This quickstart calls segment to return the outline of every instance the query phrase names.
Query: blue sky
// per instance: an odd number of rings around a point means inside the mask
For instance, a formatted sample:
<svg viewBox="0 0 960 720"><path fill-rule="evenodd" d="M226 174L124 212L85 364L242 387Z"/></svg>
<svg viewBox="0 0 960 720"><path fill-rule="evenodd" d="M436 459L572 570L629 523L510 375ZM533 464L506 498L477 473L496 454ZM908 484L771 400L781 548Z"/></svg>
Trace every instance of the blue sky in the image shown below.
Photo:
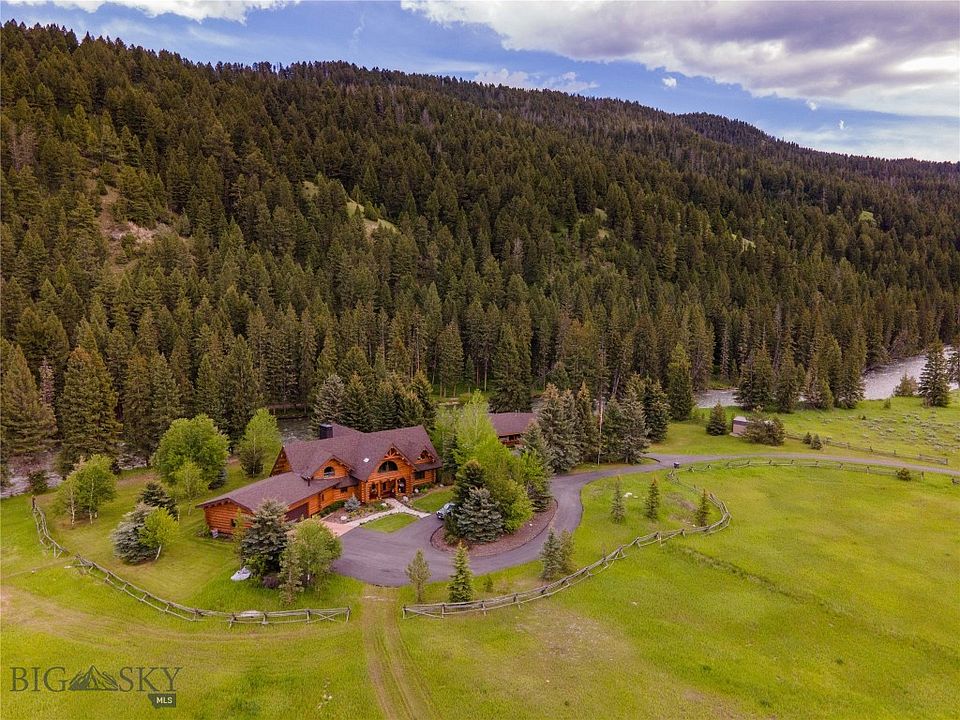
<svg viewBox="0 0 960 720"><path fill-rule="evenodd" d="M671 112L708 112L744 120L772 134L814 148L855 154L960 161L960 3L610 3L524 3L406 0L402 3L381 3L184 0L17 0L2 5L3 20L65 25L79 34L107 35L150 48L173 50L192 60L287 63L303 60L345 60L365 66L444 75L530 88L545 88L632 100Z"/></svg>

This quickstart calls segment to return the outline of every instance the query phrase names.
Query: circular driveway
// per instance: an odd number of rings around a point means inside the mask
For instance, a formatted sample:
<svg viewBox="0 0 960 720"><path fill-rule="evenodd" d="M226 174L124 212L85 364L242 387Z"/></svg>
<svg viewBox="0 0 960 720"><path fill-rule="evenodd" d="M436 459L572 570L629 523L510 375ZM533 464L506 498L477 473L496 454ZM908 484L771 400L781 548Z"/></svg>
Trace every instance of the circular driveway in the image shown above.
<svg viewBox="0 0 960 720"><path fill-rule="evenodd" d="M384 533L358 527L341 536L343 554L333 565L334 571L374 585L397 586L408 584L405 569L418 549L422 549L431 571L431 581L448 579L453 573L453 554L438 550L430 544L431 534L443 524L432 514L394 532ZM556 531L574 531L580 522L582 514L581 491L584 486L600 478L661 470L672 467L675 461L683 464L749 457L756 458L802 458L840 461L853 464L896 466L951 475L960 475L948 469L906 464L894 460L880 459L861 460L839 456L773 452L747 455L664 455L646 464L625 467L603 468L593 471L552 477L551 488L557 503L557 510L551 525ZM471 559L471 570L477 575L537 560L547 533L545 529L523 545L496 555Z"/></svg>

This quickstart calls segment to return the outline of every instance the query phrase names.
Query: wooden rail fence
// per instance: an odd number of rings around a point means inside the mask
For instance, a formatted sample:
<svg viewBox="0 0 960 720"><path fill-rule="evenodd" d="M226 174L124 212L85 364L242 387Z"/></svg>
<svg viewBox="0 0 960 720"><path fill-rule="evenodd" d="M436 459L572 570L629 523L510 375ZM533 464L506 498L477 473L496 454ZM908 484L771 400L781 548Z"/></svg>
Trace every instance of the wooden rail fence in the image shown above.
<svg viewBox="0 0 960 720"><path fill-rule="evenodd" d="M707 493L708 500L721 511L721 518L710 525L693 528L680 528L665 532L660 531L641 536L603 556L591 564L580 569L569 575L539 587L502 596L467 602L405 605L403 609L403 618L422 616L443 618L448 616L480 612L484 614L488 611L504 607L518 605L552 596L604 570L617 560L626 558L628 550L666 542L677 536L714 533L727 527L732 518L724 502L711 493ZM667 476L675 483L697 492L700 489L676 479L677 471L673 469Z"/></svg>
<svg viewBox="0 0 960 720"><path fill-rule="evenodd" d="M945 466L949 464L948 458L939 456L932 456L921 454L898 453L896 449L886 450L874 448L871 446L859 446L847 442L835 440L829 438L821 435L820 439L823 444L826 445L848 449L856 451L908 460L916 460L938 464ZM805 436L797 433L785 433L785 437L803 441Z"/></svg>
<svg viewBox="0 0 960 720"><path fill-rule="evenodd" d="M317 609L305 608L276 611L247 610L234 612L210 610L191 607L160 597L124 579L108 569L93 561L76 554L74 558L74 563L85 572L101 579L107 584L156 610L187 621L199 621L207 619L219 619L228 623L231 627L235 624L256 624L309 623L323 621L350 620L350 607ZM45 515L33 500L32 510L41 546L52 551L55 557L71 554L49 534Z"/></svg>

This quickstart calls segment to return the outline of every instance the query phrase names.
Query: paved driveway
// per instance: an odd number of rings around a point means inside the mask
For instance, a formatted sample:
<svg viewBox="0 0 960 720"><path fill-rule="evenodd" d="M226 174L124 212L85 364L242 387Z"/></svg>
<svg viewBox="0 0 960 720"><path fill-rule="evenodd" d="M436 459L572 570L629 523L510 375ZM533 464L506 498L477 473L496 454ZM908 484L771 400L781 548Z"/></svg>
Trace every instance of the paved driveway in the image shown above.
<svg viewBox="0 0 960 720"><path fill-rule="evenodd" d="M452 573L452 553L437 550L430 544L430 537L443 523L432 514L395 532L383 533L358 527L340 537L344 554L333 565L334 571L375 585L396 586L407 584L405 569L418 549L422 549L431 569L433 582L449 578ZM793 458L830 460L853 464L905 467L915 470L960 476L956 470L907 464L891 459L858 460L840 456L773 452L753 455L662 455L653 462L629 467L604 468L594 471L553 477L551 487L558 506L552 525L558 532L564 530L573 531L579 524L582 514L581 491L584 486L599 478L660 470L671 467L675 461L684 464L740 458ZM547 533L546 529L521 546L497 555L472 559L471 568L476 575L537 560Z"/></svg>

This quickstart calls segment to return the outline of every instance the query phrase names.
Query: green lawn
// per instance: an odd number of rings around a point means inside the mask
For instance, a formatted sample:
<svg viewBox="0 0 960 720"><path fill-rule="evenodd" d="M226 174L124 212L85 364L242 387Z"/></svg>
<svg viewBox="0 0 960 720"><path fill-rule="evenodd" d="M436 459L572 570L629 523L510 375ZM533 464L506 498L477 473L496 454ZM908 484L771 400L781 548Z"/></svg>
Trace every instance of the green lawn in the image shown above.
<svg viewBox="0 0 960 720"><path fill-rule="evenodd" d="M889 452L894 451L911 455L921 454L947 458L951 468L960 465L960 392L953 392L951 405L946 408L925 408L919 398L891 398L891 408L886 409L882 400L861 402L854 410L835 409L828 411L804 410L780 416L788 432L799 434L816 433L821 436L863 447L870 447ZM824 452L835 452L836 448L826 445Z"/></svg>
<svg viewBox="0 0 960 720"><path fill-rule="evenodd" d="M413 507L422 512L434 512L438 510L446 503L452 501L454 492L452 487L440 487L431 491L426 494L415 498L411 503Z"/></svg>
<svg viewBox="0 0 960 720"><path fill-rule="evenodd" d="M395 513L363 524L362 528L385 533L390 533L400 529L418 520L418 517L407 513Z"/></svg>
<svg viewBox="0 0 960 720"><path fill-rule="evenodd" d="M290 717L353 718L399 717L394 705L405 692L419 718L704 718L951 718L960 702L960 616L956 585L960 572L960 487L935 474L907 483L889 477L816 468L756 467L681 473L681 480L707 487L725 500L734 518L729 529L711 536L695 536L637 550L598 575L547 600L474 617L399 620L399 604L412 602L412 590L372 588L342 577L298 601L298 605L349 605L354 611L349 623L228 628L213 621L193 624L162 615L39 550L26 497L0 502L4 658L7 665L117 668L123 665L181 665L177 710L164 711L164 717L219 718ZM156 563L130 568L111 560L108 531L131 504L145 474L126 475L119 496L92 525L52 528L61 541L161 594L214 608L279 608L275 593L228 581L236 565L230 544L201 538L199 510L185 519L181 534ZM643 517L644 501L653 473L622 476L628 521L617 526L608 518L614 477L585 486L583 522L575 534L577 564L585 564L642 533L691 523L698 495L658 474L664 503L657 523ZM144 716L150 706L139 693L12 693L8 682L0 684L4 717ZM537 585L538 564L534 563L475 579L482 596ZM442 582L428 586L428 601L446 596ZM231 470L230 483L243 481Z"/></svg>
<svg viewBox="0 0 960 720"><path fill-rule="evenodd" d="M227 610L259 609L268 610L281 609L276 592L259 587L252 582L233 582L229 577L240 567L232 543L227 539L214 539L209 536L202 510L187 505L181 506L181 520L175 540L164 548L158 561L129 566L114 557L110 533L124 514L131 509L145 482L154 476L148 470L124 474L118 485L117 498L104 506L93 523L82 521L71 527L67 518L57 518L51 509L56 495L51 492L37 500L45 510L51 531L66 548L111 569L126 579L165 598L204 609ZM334 576L320 588L302 593L296 604L307 607L344 606L357 596L362 583L340 576ZM225 487L206 493L211 497L250 482L235 465L228 470L228 482Z"/></svg>

